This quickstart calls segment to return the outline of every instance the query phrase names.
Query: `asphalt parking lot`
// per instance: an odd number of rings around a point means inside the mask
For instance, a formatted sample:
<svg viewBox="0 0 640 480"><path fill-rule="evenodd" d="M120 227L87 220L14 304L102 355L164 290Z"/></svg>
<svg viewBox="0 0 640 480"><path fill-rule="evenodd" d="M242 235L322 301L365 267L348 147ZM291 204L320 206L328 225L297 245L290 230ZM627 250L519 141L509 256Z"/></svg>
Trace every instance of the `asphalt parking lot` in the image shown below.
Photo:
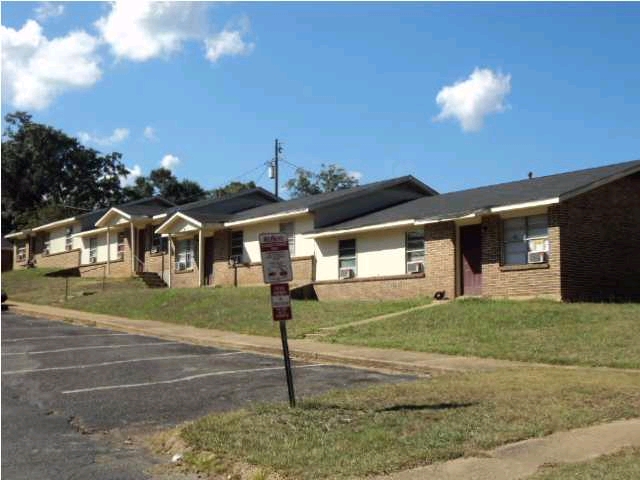
<svg viewBox="0 0 640 480"><path fill-rule="evenodd" d="M282 358L198 346L17 315L4 311L2 318L2 473L5 478L151 478L144 471L154 462L133 447L118 445L108 441L110 432L173 426L215 411L237 409L251 402L288 402ZM384 382L404 381L411 378L331 365L293 362L296 397L300 399L338 388L350 388Z"/></svg>

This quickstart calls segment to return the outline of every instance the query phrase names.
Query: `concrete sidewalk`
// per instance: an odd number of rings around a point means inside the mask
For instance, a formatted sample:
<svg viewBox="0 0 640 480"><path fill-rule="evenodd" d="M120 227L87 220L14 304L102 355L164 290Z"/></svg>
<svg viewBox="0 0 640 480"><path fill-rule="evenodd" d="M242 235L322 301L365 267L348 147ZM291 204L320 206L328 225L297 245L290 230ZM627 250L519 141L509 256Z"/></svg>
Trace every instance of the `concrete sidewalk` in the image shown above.
<svg viewBox="0 0 640 480"><path fill-rule="evenodd" d="M487 452L481 457L463 458L378 477L373 480L456 480L460 479L471 480L508 480L523 479L534 474L541 467L555 464L584 462L605 455L614 453L625 447L640 447L640 419L629 419L553 434L546 437L527 440L502 446Z"/></svg>
<svg viewBox="0 0 640 480"><path fill-rule="evenodd" d="M290 353L294 358L307 361L335 363L352 366L423 375L430 375L449 372L488 371L499 368L520 367L530 367L535 364L474 357L465 357L390 349L382 349L326 343L305 339L301 340L289 340ZM87 325L193 344L234 349L278 356L282 354L282 346L280 338L241 334L218 330L198 328L153 320L135 320L127 318L79 311L49 306L30 304L12 301L8 302L10 310L19 313L53 319L64 320Z"/></svg>

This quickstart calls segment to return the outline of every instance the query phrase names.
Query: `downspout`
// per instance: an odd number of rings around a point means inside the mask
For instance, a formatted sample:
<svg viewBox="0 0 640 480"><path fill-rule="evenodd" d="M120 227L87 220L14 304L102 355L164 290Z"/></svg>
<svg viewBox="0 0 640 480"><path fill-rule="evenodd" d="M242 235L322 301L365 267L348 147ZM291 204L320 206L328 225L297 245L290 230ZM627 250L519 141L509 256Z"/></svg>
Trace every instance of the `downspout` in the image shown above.
<svg viewBox="0 0 640 480"><path fill-rule="evenodd" d="M198 272L199 276L198 287L202 287L204 283L204 269L202 268L203 262L204 249L203 234L203 230L201 227L198 234L199 238L198 245Z"/></svg>
<svg viewBox="0 0 640 480"><path fill-rule="evenodd" d="M130 241L131 263L131 275L135 275L135 251L134 244L135 246L134 235L134 226L132 222L130 224Z"/></svg>
<svg viewBox="0 0 640 480"><path fill-rule="evenodd" d="M106 272L109 277L110 275L110 253L111 247L110 232L110 228L108 225L107 230L107 235L106 233L107 242L107 259Z"/></svg>
<svg viewBox="0 0 640 480"><path fill-rule="evenodd" d="M172 281L174 266L174 262L171 257L173 257L172 252L175 252L175 249L173 239L173 237L170 233L168 236L169 264L168 268L169 270L168 287L171 288L172 286Z"/></svg>

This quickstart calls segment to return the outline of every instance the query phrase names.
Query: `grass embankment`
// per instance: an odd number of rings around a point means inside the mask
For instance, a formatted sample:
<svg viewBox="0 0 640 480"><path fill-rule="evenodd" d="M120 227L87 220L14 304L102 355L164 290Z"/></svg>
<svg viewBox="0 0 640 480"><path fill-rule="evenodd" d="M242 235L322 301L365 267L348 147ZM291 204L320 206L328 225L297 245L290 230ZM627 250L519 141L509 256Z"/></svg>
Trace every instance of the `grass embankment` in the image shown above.
<svg viewBox="0 0 640 480"><path fill-rule="evenodd" d="M600 457L591 461L574 464L546 466L537 473L529 478L529 480L573 480L577 479L584 480L635 480L640 479L640 448L626 448L614 454Z"/></svg>
<svg viewBox="0 0 640 480"><path fill-rule="evenodd" d="M569 304L543 300L522 301L467 299L423 310L412 312L377 322L339 330L326 339L338 343L460 355L466 355L531 362L628 368L640 368L640 304L604 304L582 303Z"/></svg>
<svg viewBox="0 0 640 480"><path fill-rule="evenodd" d="M49 272L35 269L4 273L2 278L4 287L12 300L60 306L80 310L138 319L158 320L198 327L226 330L241 333L270 336L279 336L279 330L272 320L269 291L268 287L166 289L147 289L140 279L107 280L105 290L101 289L102 279L71 278L73 297L65 301L65 278L44 276ZM315 331L320 327L336 325L403 310L429 303L429 299L415 299L379 302L371 301L329 301L325 302L305 301L293 301L294 320L288 323L289 337L296 338ZM91 291L92 295L82 295L83 291Z"/></svg>
<svg viewBox="0 0 640 480"><path fill-rule="evenodd" d="M184 460L197 469L227 474L236 471L237 465L250 464L263 471L279 472L289 478L311 479L326 478L350 478L396 471L473 454L503 444L597 423L640 415L640 375L636 372L592 372L545 369L529 369L440 376L430 380L335 392L315 399L302 402L300 408L290 409L285 404L257 406L233 412L210 415L183 428L182 436L190 449Z"/></svg>

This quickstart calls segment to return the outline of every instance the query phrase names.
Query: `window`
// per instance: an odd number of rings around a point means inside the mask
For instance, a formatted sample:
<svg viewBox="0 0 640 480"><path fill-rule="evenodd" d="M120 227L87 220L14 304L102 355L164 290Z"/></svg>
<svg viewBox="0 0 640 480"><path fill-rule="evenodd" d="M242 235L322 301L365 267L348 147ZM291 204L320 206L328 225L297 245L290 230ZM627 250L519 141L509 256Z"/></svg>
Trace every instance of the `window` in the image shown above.
<svg viewBox="0 0 640 480"><path fill-rule="evenodd" d="M356 239L349 239L347 240L340 240L338 247L339 273L339 278L342 279L355 277L357 272L356 259Z"/></svg>
<svg viewBox="0 0 640 480"><path fill-rule="evenodd" d="M294 222L290 222L286 223L280 223L280 233L286 233L288 237L288 240L290 255L292 259L295 255L295 243Z"/></svg>
<svg viewBox="0 0 640 480"><path fill-rule="evenodd" d="M405 239L406 261L406 273L418 273L424 271L425 250L424 235L424 230L407 232Z"/></svg>
<svg viewBox="0 0 640 480"><path fill-rule="evenodd" d="M193 268L193 239L186 239L184 240L180 240L177 242L176 263L176 269L177 271L190 269Z"/></svg>
<svg viewBox="0 0 640 480"><path fill-rule="evenodd" d="M42 239L43 243L43 247L42 251L43 255L48 255L50 252L50 233L46 231L43 235Z"/></svg>
<svg viewBox="0 0 640 480"><path fill-rule="evenodd" d="M65 251L70 251L73 247L73 236L72 238L73 232L73 227L69 227L66 229L65 236Z"/></svg>
<svg viewBox="0 0 640 480"><path fill-rule="evenodd" d="M15 259L19 262L23 262L26 261L26 241L24 240L18 240L16 244L17 250L17 259Z"/></svg>
<svg viewBox="0 0 640 480"><path fill-rule="evenodd" d="M231 244L230 259L236 259L237 263L242 262L243 256L243 231L233 231L231 234Z"/></svg>
<svg viewBox="0 0 640 480"><path fill-rule="evenodd" d="M168 249L168 237L162 237L162 235L157 233L153 233L151 249L151 253L167 253Z"/></svg>
<svg viewBox="0 0 640 480"><path fill-rule="evenodd" d="M117 236L117 258L120 260L124 259L125 247L126 236L125 232L119 232Z"/></svg>
<svg viewBox="0 0 640 480"><path fill-rule="evenodd" d="M89 240L89 263L96 263L97 261L97 237L91 237Z"/></svg>
<svg viewBox="0 0 640 480"><path fill-rule="evenodd" d="M539 260L533 261L533 259L546 258L544 254L548 253L549 249L548 230L548 220L546 215L531 216L509 219L503 221L503 263L507 265L522 265L530 263L539 263ZM532 252L539 252L544 255L539 256L528 255Z"/></svg>

